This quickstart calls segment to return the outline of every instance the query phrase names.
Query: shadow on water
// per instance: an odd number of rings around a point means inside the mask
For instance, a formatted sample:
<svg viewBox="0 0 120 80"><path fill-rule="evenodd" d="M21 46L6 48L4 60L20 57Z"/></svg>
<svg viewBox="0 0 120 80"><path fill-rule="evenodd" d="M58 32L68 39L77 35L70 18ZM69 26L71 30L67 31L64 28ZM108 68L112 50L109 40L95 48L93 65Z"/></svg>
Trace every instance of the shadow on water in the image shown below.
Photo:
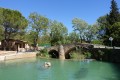
<svg viewBox="0 0 120 80"><path fill-rule="evenodd" d="M110 76L112 77L107 77L107 76L103 79L108 80L120 80L120 64L118 64L112 63L112 67L113 69L115 74L112 76L114 77Z"/></svg>
<svg viewBox="0 0 120 80"><path fill-rule="evenodd" d="M120 63L118 64L113 64L113 67L115 71L116 75L116 80L120 80ZM115 80L115 79L114 78L114 80Z"/></svg>
<svg viewBox="0 0 120 80"><path fill-rule="evenodd" d="M86 68L79 68L81 69L74 74L75 79L82 79L86 77L88 73L88 69Z"/></svg>

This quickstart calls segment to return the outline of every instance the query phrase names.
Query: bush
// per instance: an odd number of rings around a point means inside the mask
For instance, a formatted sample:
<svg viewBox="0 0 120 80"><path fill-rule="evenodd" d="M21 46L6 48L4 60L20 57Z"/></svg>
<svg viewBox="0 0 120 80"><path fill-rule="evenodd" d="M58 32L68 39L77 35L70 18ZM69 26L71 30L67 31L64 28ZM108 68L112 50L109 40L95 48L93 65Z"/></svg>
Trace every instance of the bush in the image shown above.
<svg viewBox="0 0 120 80"><path fill-rule="evenodd" d="M38 52L40 53L37 53L37 56L45 57L49 58L49 53L48 55L47 49L43 49Z"/></svg>
<svg viewBox="0 0 120 80"><path fill-rule="evenodd" d="M103 44L103 42L99 40L93 40L92 43L95 44Z"/></svg>
<svg viewBox="0 0 120 80"><path fill-rule="evenodd" d="M71 59L75 59L82 60L86 57L84 55L74 51L75 52L71 52L70 55Z"/></svg>
<svg viewBox="0 0 120 80"><path fill-rule="evenodd" d="M89 59L89 57L90 59L92 54L90 52L86 52L84 53L85 57L85 58Z"/></svg>

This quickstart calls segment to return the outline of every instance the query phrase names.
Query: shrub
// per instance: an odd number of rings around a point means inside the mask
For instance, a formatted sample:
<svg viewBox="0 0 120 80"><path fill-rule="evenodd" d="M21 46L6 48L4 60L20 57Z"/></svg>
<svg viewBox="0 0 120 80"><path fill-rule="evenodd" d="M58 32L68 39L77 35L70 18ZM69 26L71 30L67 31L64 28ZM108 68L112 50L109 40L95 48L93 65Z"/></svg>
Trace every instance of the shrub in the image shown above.
<svg viewBox="0 0 120 80"><path fill-rule="evenodd" d="M71 52L70 55L71 59L75 59L82 60L86 57L84 55L74 51L75 52Z"/></svg>
<svg viewBox="0 0 120 80"><path fill-rule="evenodd" d="M93 40L92 43L95 44L103 44L103 42L99 40Z"/></svg>
<svg viewBox="0 0 120 80"><path fill-rule="evenodd" d="M47 57L48 59L49 55L47 51L47 49L44 49L40 50L37 54L37 56L46 57Z"/></svg>
<svg viewBox="0 0 120 80"><path fill-rule="evenodd" d="M87 57L88 59L92 57L90 56L93 55L89 52L85 52L84 54L86 59Z"/></svg>

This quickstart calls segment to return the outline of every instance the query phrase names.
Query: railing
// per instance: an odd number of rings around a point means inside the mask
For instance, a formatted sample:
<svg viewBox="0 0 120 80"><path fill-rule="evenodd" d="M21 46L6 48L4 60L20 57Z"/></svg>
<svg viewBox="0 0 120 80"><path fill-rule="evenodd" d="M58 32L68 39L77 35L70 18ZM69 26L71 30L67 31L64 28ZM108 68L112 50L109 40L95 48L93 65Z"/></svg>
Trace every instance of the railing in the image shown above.
<svg viewBox="0 0 120 80"><path fill-rule="evenodd" d="M100 48L113 49L120 49L120 47L114 47L116 46L111 47L102 45L97 44L93 44L94 48Z"/></svg>

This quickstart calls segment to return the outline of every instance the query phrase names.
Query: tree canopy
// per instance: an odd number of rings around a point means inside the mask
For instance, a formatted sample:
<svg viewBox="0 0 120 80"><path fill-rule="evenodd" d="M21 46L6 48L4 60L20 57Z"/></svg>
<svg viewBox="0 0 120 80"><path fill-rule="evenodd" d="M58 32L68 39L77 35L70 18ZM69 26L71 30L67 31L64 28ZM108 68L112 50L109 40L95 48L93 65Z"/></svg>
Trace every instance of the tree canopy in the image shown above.
<svg viewBox="0 0 120 80"><path fill-rule="evenodd" d="M36 12L30 13L28 20L18 11L4 8L0 8L0 40L5 39L13 39L26 40L30 45L34 45L35 48L37 46L35 45L42 43L42 44L47 43L53 45L64 44L68 43L83 42L97 42L101 43L101 41L106 45L110 45L109 37L113 37L113 46L120 46L120 14L119 9L115 0L111 0L110 12L109 13L99 17L96 23L92 25L90 25L85 21L79 18L73 18L71 22L72 22L72 25L73 31L68 33L68 30L66 26L61 22L55 20L51 20L48 18L39 14ZM94 41L95 40L97 41Z"/></svg>
<svg viewBox="0 0 120 80"><path fill-rule="evenodd" d="M63 24L63 23L55 21L52 21L50 27L50 34L51 42L50 40L51 44L52 45L56 45L57 44L64 43L65 37L66 34L67 36L67 29Z"/></svg>
<svg viewBox="0 0 120 80"><path fill-rule="evenodd" d="M48 27L49 23L49 22L48 18L47 18L43 16L38 14L39 13L33 12L35 13L31 13L29 16L29 21L32 31L31 35L33 33L34 37L34 42L33 40L34 44L35 48L38 42L38 40L40 36L41 35L45 32ZM33 31L34 31L35 32L33 32Z"/></svg>
<svg viewBox="0 0 120 80"><path fill-rule="evenodd" d="M113 41L113 46L120 46L120 44L116 44L116 43L120 43L119 40L120 42L120 37L118 33L120 33L119 26L120 28L119 24L120 20L120 15L119 10L117 4L115 0L112 0L111 3L110 11L109 14L106 15L101 17L97 20L99 25L101 28L100 27L100 32L101 40L102 38L105 45L110 45L109 37L113 37L114 38Z"/></svg>
<svg viewBox="0 0 120 80"><path fill-rule="evenodd" d="M14 37L14 36L18 34L26 28L28 24L27 21L23 15L22 17L22 15L19 11L15 10L6 9L4 8L0 8L0 18L1 16L0 20L0 24L3 29L4 35L4 39L9 39Z"/></svg>
<svg viewBox="0 0 120 80"><path fill-rule="evenodd" d="M75 31L78 31L81 41L81 44L84 38L84 33L86 29L86 27L89 25L83 20L78 18L74 18L72 21L73 27Z"/></svg>

